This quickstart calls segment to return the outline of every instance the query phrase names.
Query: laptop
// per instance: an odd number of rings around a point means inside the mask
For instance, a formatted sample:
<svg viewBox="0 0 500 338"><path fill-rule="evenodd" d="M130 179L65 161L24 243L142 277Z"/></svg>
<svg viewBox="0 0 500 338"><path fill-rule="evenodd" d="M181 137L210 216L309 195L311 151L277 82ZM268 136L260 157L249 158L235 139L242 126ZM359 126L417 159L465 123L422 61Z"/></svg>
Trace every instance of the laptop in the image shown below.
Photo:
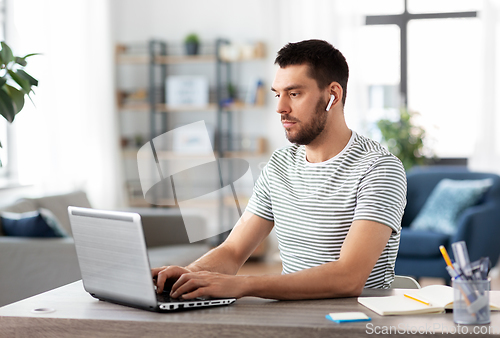
<svg viewBox="0 0 500 338"><path fill-rule="evenodd" d="M68 211L84 288L91 295L97 299L146 310L164 312L207 307L228 305L235 302L236 298L210 299L199 298L190 300L175 299L169 298L169 290L157 295L152 277L142 226L140 215L136 213L99 210L69 206Z"/></svg>

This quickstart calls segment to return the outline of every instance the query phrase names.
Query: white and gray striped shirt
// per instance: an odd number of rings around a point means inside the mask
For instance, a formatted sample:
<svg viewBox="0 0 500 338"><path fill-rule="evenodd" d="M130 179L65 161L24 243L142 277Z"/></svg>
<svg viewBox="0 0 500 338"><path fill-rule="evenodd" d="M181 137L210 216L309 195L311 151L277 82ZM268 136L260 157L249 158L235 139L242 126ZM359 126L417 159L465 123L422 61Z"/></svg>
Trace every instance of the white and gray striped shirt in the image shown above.
<svg viewBox="0 0 500 338"><path fill-rule="evenodd" d="M388 226L393 230L388 242L366 282L365 287L374 288L389 288L394 278L394 266L399 245L401 221L406 201L406 175L401 162L378 143L353 132L347 146L336 156L322 163L310 163L306 160L305 147L296 145L289 146L275 151L256 182L252 196L247 207L248 211L267 220L274 221L283 267L283 273L287 274L337 260L340 254L341 247L354 220L369 220L378 222Z"/></svg>

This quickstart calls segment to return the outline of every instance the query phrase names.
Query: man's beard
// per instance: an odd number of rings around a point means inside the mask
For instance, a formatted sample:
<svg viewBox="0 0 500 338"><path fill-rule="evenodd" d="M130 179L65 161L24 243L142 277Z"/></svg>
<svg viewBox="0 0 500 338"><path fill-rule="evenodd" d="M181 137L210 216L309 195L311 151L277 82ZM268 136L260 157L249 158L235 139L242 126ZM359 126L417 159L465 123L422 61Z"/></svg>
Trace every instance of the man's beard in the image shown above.
<svg viewBox="0 0 500 338"><path fill-rule="evenodd" d="M288 140L292 143L300 145L307 145L316 139L318 135L320 135L325 128L327 119L328 112L324 110L328 102L323 102L320 97L317 103L315 109L313 118L308 125L303 125L302 128L297 131L296 135L292 136L289 131L285 131L286 136ZM289 119L286 115L282 115L281 119L282 121L286 120L288 121L302 123L298 120L294 119Z"/></svg>

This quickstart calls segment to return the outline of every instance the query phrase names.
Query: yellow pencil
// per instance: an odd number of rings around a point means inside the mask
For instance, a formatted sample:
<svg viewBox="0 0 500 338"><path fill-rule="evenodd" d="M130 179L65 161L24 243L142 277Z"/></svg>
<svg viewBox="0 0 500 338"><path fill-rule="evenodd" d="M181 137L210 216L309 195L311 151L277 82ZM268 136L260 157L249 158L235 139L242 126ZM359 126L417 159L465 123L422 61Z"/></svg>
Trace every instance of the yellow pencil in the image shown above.
<svg viewBox="0 0 500 338"><path fill-rule="evenodd" d="M449 256L444 246L442 244L439 248L447 265L454 269L453 265Z"/></svg>
<svg viewBox="0 0 500 338"><path fill-rule="evenodd" d="M450 258L444 246L442 244L439 248L447 265L451 267L454 271L455 270ZM458 287L463 296L467 306L471 305L470 301L467 296L463 291L459 285ZM474 318L475 317L475 313L473 313Z"/></svg>
<svg viewBox="0 0 500 338"><path fill-rule="evenodd" d="M424 301L413 297L407 294L404 294L404 296L411 299L426 305L429 306L431 306L431 303L427 302Z"/></svg>

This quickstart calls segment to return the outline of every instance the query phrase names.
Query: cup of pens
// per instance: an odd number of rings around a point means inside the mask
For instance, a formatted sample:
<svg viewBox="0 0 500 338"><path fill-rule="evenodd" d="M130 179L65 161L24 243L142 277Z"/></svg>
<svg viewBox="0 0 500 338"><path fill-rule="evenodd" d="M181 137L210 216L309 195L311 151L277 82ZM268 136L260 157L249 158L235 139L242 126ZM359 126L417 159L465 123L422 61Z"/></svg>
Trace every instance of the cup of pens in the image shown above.
<svg viewBox="0 0 500 338"><path fill-rule="evenodd" d="M453 314L454 322L458 324L485 324L490 323L490 309L489 300L490 280L468 280L454 279L453 282L454 295L453 310Z"/></svg>
<svg viewBox="0 0 500 338"><path fill-rule="evenodd" d="M468 252L464 241L460 241L452 244L452 246L455 262L452 262L448 255L444 246L440 246L440 250L447 264L446 268L452 279L452 283L454 292L453 313L454 322L460 324L485 324L490 323L490 304L489 300L490 282L488 275L490 267L490 262L488 257L482 258L474 262L470 262Z"/></svg>

